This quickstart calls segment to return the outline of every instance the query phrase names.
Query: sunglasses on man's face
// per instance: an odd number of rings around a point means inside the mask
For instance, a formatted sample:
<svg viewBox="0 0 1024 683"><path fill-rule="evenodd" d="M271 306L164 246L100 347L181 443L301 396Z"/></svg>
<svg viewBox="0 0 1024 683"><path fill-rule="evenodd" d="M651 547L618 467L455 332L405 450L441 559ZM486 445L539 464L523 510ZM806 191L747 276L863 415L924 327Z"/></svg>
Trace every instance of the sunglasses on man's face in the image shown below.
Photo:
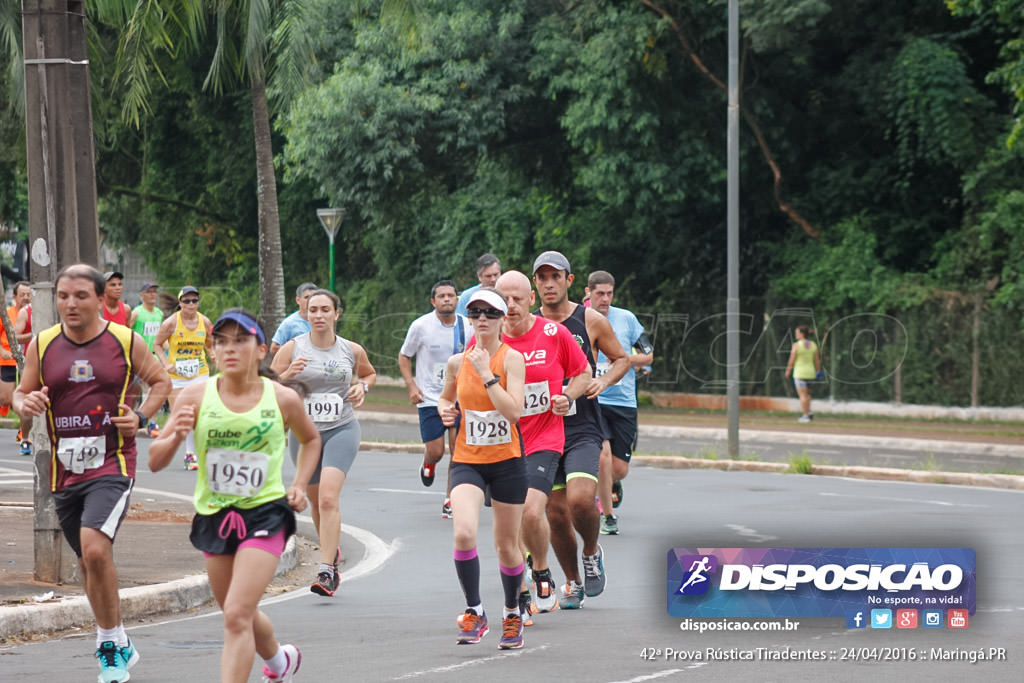
<svg viewBox="0 0 1024 683"><path fill-rule="evenodd" d="M489 319L499 319L504 315L500 310L493 308L479 308L475 307L467 309L467 317L471 319L477 318L484 316Z"/></svg>
<svg viewBox="0 0 1024 683"><path fill-rule="evenodd" d="M191 298L187 299L180 299L181 303L186 304L196 304L200 301L199 300L198 298Z"/></svg>

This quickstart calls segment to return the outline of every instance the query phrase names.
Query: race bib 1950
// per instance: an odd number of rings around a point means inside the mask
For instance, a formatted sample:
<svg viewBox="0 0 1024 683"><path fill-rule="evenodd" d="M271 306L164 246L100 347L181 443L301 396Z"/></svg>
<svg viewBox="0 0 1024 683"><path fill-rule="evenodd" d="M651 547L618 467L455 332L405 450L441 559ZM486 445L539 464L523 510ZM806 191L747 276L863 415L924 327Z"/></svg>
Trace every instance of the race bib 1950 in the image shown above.
<svg viewBox="0 0 1024 683"><path fill-rule="evenodd" d="M210 489L216 493L251 498L262 489L267 479L269 455L259 452L240 451L218 448L209 448L206 453L206 470Z"/></svg>

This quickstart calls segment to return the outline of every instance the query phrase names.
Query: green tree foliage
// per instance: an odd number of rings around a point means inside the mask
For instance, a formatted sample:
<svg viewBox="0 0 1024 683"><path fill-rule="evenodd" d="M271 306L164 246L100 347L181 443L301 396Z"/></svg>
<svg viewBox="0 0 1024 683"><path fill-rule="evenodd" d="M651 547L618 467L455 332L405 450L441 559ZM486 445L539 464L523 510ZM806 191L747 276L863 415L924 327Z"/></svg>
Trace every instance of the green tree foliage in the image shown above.
<svg viewBox="0 0 1024 683"><path fill-rule="evenodd" d="M616 274L618 302L642 312L657 340L653 388L711 390L722 373L715 346L725 290L726 1L722 0L593 0L586 2L499 0L303 0L258 47L270 50L293 39L312 51L309 86L283 61L288 76L269 92L282 106L275 127L286 291L302 280L326 281L326 241L313 209L330 204L347 209L338 238L337 280L346 305L344 333L364 343L386 373L409 319L425 311L428 287L442 276L472 285L474 258L493 250L508 267L528 270L536 253L552 247L566 252L579 279L569 295L579 299L586 274L599 267ZM826 364L855 374L835 390L839 397L889 399L896 395L894 365L902 362L902 401L969 401L972 354L981 357L982 402L1019 403L1022 385L984 367L999 358L996 345L1024 343L1020 321L1024 298L1024 168L1019 147L1004 144L1022 115L1022 1L742 0L741 293L752 323L744 347L746 391L789 391L777 376L787 331L771 329L775 309L811 310L820 331L864 315L881 316L877 356L894 366L872 375L868 350L842 343L842 327L826 343ZM96 109L102 219L108 233L137 246L165 278L217 279L254 293L258 217L248 96L226 81L223 100L202 94L217 47L241 57L244 43L207 41L201 53L172 61L157 30L130 44L157 56L148 110L141 109L138 129L119 123L131 74L124 41L102 26L98 35ZM186 27L207 8L182 1L144 4ZM975 318L1000 336L974 343ZM763 331L774 343L752 347ZM131 2L107 0L127 12Z"/></svg>
<svg viewBox="0 0 1024 683"><path fill-rule="evenodd" d="M1000 55L1002 63L994 66L989 74L989 81L1003 86L1017 99L1014 111L1016 115L1008 142L1011 146L1016 143L1024 132L1024 50L1024 2L1017 0L945 0L952 12L957 15L978 17L983 23L991 23L998 26L1001 40Z"/></svg>

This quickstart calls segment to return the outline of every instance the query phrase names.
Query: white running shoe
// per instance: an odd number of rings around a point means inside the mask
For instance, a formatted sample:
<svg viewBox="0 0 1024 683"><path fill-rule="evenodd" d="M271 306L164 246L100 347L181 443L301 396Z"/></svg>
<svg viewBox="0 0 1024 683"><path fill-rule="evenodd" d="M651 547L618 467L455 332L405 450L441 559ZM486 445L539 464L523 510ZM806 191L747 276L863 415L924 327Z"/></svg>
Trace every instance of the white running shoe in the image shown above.
<svg viewBox="0 0 1024 683"><path fill-rule="evenodd" d="M286 666L284 671L278 674L273 672L265 665L263 668L263 679L264 683L292 683L294 674L298 671L301 661L301 653L297 647L292 644L284 644L281 646L284 651L286 658Z"/></svg>

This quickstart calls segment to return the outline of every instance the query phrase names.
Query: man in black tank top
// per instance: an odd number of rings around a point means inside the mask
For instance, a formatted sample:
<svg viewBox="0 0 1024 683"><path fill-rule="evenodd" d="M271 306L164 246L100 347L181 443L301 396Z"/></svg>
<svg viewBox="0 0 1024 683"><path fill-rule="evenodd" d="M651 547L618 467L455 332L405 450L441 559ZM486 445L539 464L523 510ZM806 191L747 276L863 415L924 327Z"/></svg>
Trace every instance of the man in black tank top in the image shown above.
<svg viewBox="0 0 1024 683"><path fill-rule="evenodd" d="M592 379L583 397L574 402L574 409L564 419L566 440L564 453L547 509L551 532L551 544L568 581L559 597L562 608L581 608L585 596L597 596L603 591L605 583L603 552L599 544L600 516L594 501L597 488L600 452L605 430L596 398L605 389L618 381L629 370L629 361L605 316L568 300L568 290L574 279L568 260L559 252L547 251L534 261L534 282L541 300L540 316L563 324L577 340L594 370L597 351L602 351L612 365L602 377ZM575 530L581 536L583 548L584 581L580 580Z"/></svg>

